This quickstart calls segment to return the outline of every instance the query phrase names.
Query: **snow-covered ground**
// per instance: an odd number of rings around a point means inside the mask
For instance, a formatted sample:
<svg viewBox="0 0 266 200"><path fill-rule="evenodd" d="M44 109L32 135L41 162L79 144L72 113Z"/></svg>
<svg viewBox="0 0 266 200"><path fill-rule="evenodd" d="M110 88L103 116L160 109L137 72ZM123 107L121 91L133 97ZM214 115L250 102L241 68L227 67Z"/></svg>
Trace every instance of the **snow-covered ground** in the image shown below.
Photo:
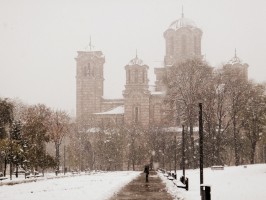
<svg viewBox="0 0 266 200"><path fill-rule="evenodd" d="M255 165L247 165L246 169L244 166L232 167L225 167L224 170L211 170L210 168L204 169L204 184L211 185L211 199L216 200L266 200L266 164L259 164ZM186 175L189 179L189 192L184 189L178 188L170 181L164 176L161 173L160 176L167 185L168 191L174 196L176 200L200 200L200 176L199 169L195 170L186 170ZM182 170L177 172L179 178L182 174Z"/></svg>
<svg viewBox="0 0 266 200"><path fill-rule="evenodd" d="M124 186L129 182L139 175L142 172L124 171L118 172L104 172L87 175L60 178L48 179L40 180L36 182L16 184L11 186L5 185L0 186L0 199L11 200L74 200L104 200L109 198L117 192ZM17 181L14 177L12 181Z"/></svg>
<svg viewBox="0 0 266 200"><path fill-rule="evenodd" d="M87 175L86 174L60 178L53 178L54 175L47 174L47 176L43 178L36 178L40 181L13 185L4 185L0 186L0 199L11 200L50 200L48 199L59 200L63 199L66 200L104 200L110 198L124 186L139 175L142 172L124 171L119 172L100 172ZM232 167L225 167L224 170L211 170L210 168L204 169L204 183L211 185L211 198L214 200L266 200L266 164L259 164L257 165L247 165L246 169L244 166ZM166 183L168 191L173 195L175 200L200 200L199 168L196 170L186 170L186 174L189 179L189 191L177 187L161 173L158 174L163 180ZM178 177L182 176L182 171L178 171ZM0 185L9 182L9 180L4 180ZM19 181L23 181L23 177L21 177ZM13 178L13 182L18 180Z"/></svg>

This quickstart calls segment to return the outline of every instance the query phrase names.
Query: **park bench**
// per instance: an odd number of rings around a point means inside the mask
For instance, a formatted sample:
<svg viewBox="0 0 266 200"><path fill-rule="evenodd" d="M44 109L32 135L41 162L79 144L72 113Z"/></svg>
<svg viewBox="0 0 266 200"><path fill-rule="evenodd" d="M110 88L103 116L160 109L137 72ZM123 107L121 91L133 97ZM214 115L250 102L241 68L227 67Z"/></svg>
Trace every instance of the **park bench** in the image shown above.
<svg viewBox="0 0 266 200"><path fill-rule="evenodd" d="M211 166L211 170L224 170L224 166Z"/></svg>
<svg viewBox="0 0 266 200"><path fill-rule="evenodd" d="M8 179L7 177L0 177L0 181Z"/></svg>
<svg viewBox="0 0 266 200"><path fill-rule="evenodd" d="M38 171L34 171L32 175L30 175L30 171L26 171L25 174L25 179L28 178L35 178L42 177L41 173L40 175Z"/></svg>
<svg viewBox="0 0 266 200"><path fill-rule="evenodd" d="M180 178L180 182L183 184L181 185L178 184L177 187L186 189L188 192L189 186L189 179L187 177L181 176Z"/></svg>
<svg viewBox="0 0 266 200"><path fill-rule="evenodd" d="M174 185L175 185L179 188L182 188L187 190L188 192L189 186L189 179L186 177L182 176L180 177L180 181L177 180L177 175L174 173L166 172L165 170L161 169L160 170L167 179L172 181ZM163 173L164 172L166 173Z"/></svg>
<svg viewBox="0 0 266 200"><path fill-rule="evenodd" d="M2 172L0 172L0 181L7 179L7 177L4 177Z"/></svg>
<svg viewBox="0 0 266 200"><path fill-rule="evenodd" d="M30 178L30 172L29 171L25 171L25 179L28 178Z"/></svg>
<svg viewBox="0 0 266 200"><path fill-rule="evenodd" d="M167 177L168 179L173 181L174 179L174 177L170 176Z"/></svg>
<svg viewBox="0 0 266 200"><path fill-rule="evenodd" d="M77 171L72 170L72 174L74 175L75 174L79 174L79 172Z"/></svg>
<svg viewBox="0 0 266 200"><path fill-rule="evenodd" d="M33 176L36 177L42 177L43 175L38 172L39 171L34 171Z"/></svg>
<svg viewBox="0 0 266 200"><path fill-rule="evenodd" d="M169 176L168 179L172 181L173 181L174 185L175 185L179 188L182 188L187 190L188 191L189 186L189 182L187 177L185 178L182 176L180 179L180 181L176 180L175 176L176 177L175 173L174 175L173 173L172 176Z"/></svg>

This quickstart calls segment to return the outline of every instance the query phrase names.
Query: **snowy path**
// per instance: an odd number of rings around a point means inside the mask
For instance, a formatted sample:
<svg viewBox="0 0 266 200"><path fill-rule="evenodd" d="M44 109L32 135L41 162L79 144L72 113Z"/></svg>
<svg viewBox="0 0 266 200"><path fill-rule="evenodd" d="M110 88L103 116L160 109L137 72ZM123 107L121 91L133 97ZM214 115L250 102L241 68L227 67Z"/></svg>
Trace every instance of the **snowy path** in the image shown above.
<svg viewBox="0 0 266 200"><path fill-rule="evenodd" d="M132 181L127 185L117 194L113 196L110 200L171 200L173 199L170 194L167 193L165 185L158 176L157 173L152 171L150 174L148 183L146 183L145 178L145 174L143 174Z"/></svg>
<svg viewBox="0 0 266 200"><path fill-rule="evenodd" d="M57 179L53 179L34 182L30 183L26 183L9 186L5 185L0 187L0 199L11 200L63 200L102 200L110 198L113 194L121 189L125 185L140 174L140 172L108 172L106 173L100 173L91 175L87 175L74 177L69 177Z"/></svg>

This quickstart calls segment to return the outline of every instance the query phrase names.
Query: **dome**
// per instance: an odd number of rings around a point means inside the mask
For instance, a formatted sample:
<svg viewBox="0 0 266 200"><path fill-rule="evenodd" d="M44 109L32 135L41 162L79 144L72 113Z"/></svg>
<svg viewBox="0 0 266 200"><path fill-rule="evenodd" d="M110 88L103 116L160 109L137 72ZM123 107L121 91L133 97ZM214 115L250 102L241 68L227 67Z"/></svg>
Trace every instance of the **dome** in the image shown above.
<svg viewBox="0 0 266 200"><path fill-rule="evenodd" d="M179 28L186 27L191 28L195 28L197 27L195 23L193 23L195 22L187 18L181 17L181 18L171 23L171 26L170 24L169 29L178 30Z"/></svg>
<svg viewBox="0 0 266 200"><path fill-rule="evenodd" d="M130 61L128 65L140 65L140 66L144 65L142 60L138 58L137 54L136 57Z"/></svg>
<svg viewBox="0 0 266 200"><path fill-rule="evenodd" d="M242 64L242 63L241 59L237 56L236 52L236 48L235 50L235 54L234 57L227 62L227 64L232 64L230 65L238 64Z"/></svg>
<svg viewBox="0 0 266 200"><path fill-rule="evenodd" d="M237 64L242 64L242 62L239 57L236 56L234 57L230 60L229 59L228 64L232 64L230 65Z"/></svg>

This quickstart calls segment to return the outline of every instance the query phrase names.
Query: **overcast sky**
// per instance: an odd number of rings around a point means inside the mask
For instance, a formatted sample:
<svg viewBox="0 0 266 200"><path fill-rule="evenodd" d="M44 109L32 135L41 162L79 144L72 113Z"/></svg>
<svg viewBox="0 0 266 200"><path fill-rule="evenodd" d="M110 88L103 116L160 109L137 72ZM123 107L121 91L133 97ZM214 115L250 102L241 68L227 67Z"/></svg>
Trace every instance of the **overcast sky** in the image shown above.
<svg viewBox="0 0 266 200"><path fill-rule="evenodd" d="M101 50L105 56L106 61L104 66L105 86L104 96L111 98L120 98L124 89L125 79L125 72L124 67L136 54L136 48L139 56L149 67L150 84L154 84L154 67L162 66L165 52L163 33L173 21L181 17L182 4L185 17L193 20L203 32L202 43L202 54L206 55L207 60L212 66L217 67L231 59L234 55L235 47L237 50L237 54L244 62L249 64L249 77L259 82L266 82L266 0L105 0L0 0L0 97L17 97L29 104L43 103L52 108L65 110L74 115L76 106L75 74L77 50L89 50L90 35L96 50Z"/></svg>

